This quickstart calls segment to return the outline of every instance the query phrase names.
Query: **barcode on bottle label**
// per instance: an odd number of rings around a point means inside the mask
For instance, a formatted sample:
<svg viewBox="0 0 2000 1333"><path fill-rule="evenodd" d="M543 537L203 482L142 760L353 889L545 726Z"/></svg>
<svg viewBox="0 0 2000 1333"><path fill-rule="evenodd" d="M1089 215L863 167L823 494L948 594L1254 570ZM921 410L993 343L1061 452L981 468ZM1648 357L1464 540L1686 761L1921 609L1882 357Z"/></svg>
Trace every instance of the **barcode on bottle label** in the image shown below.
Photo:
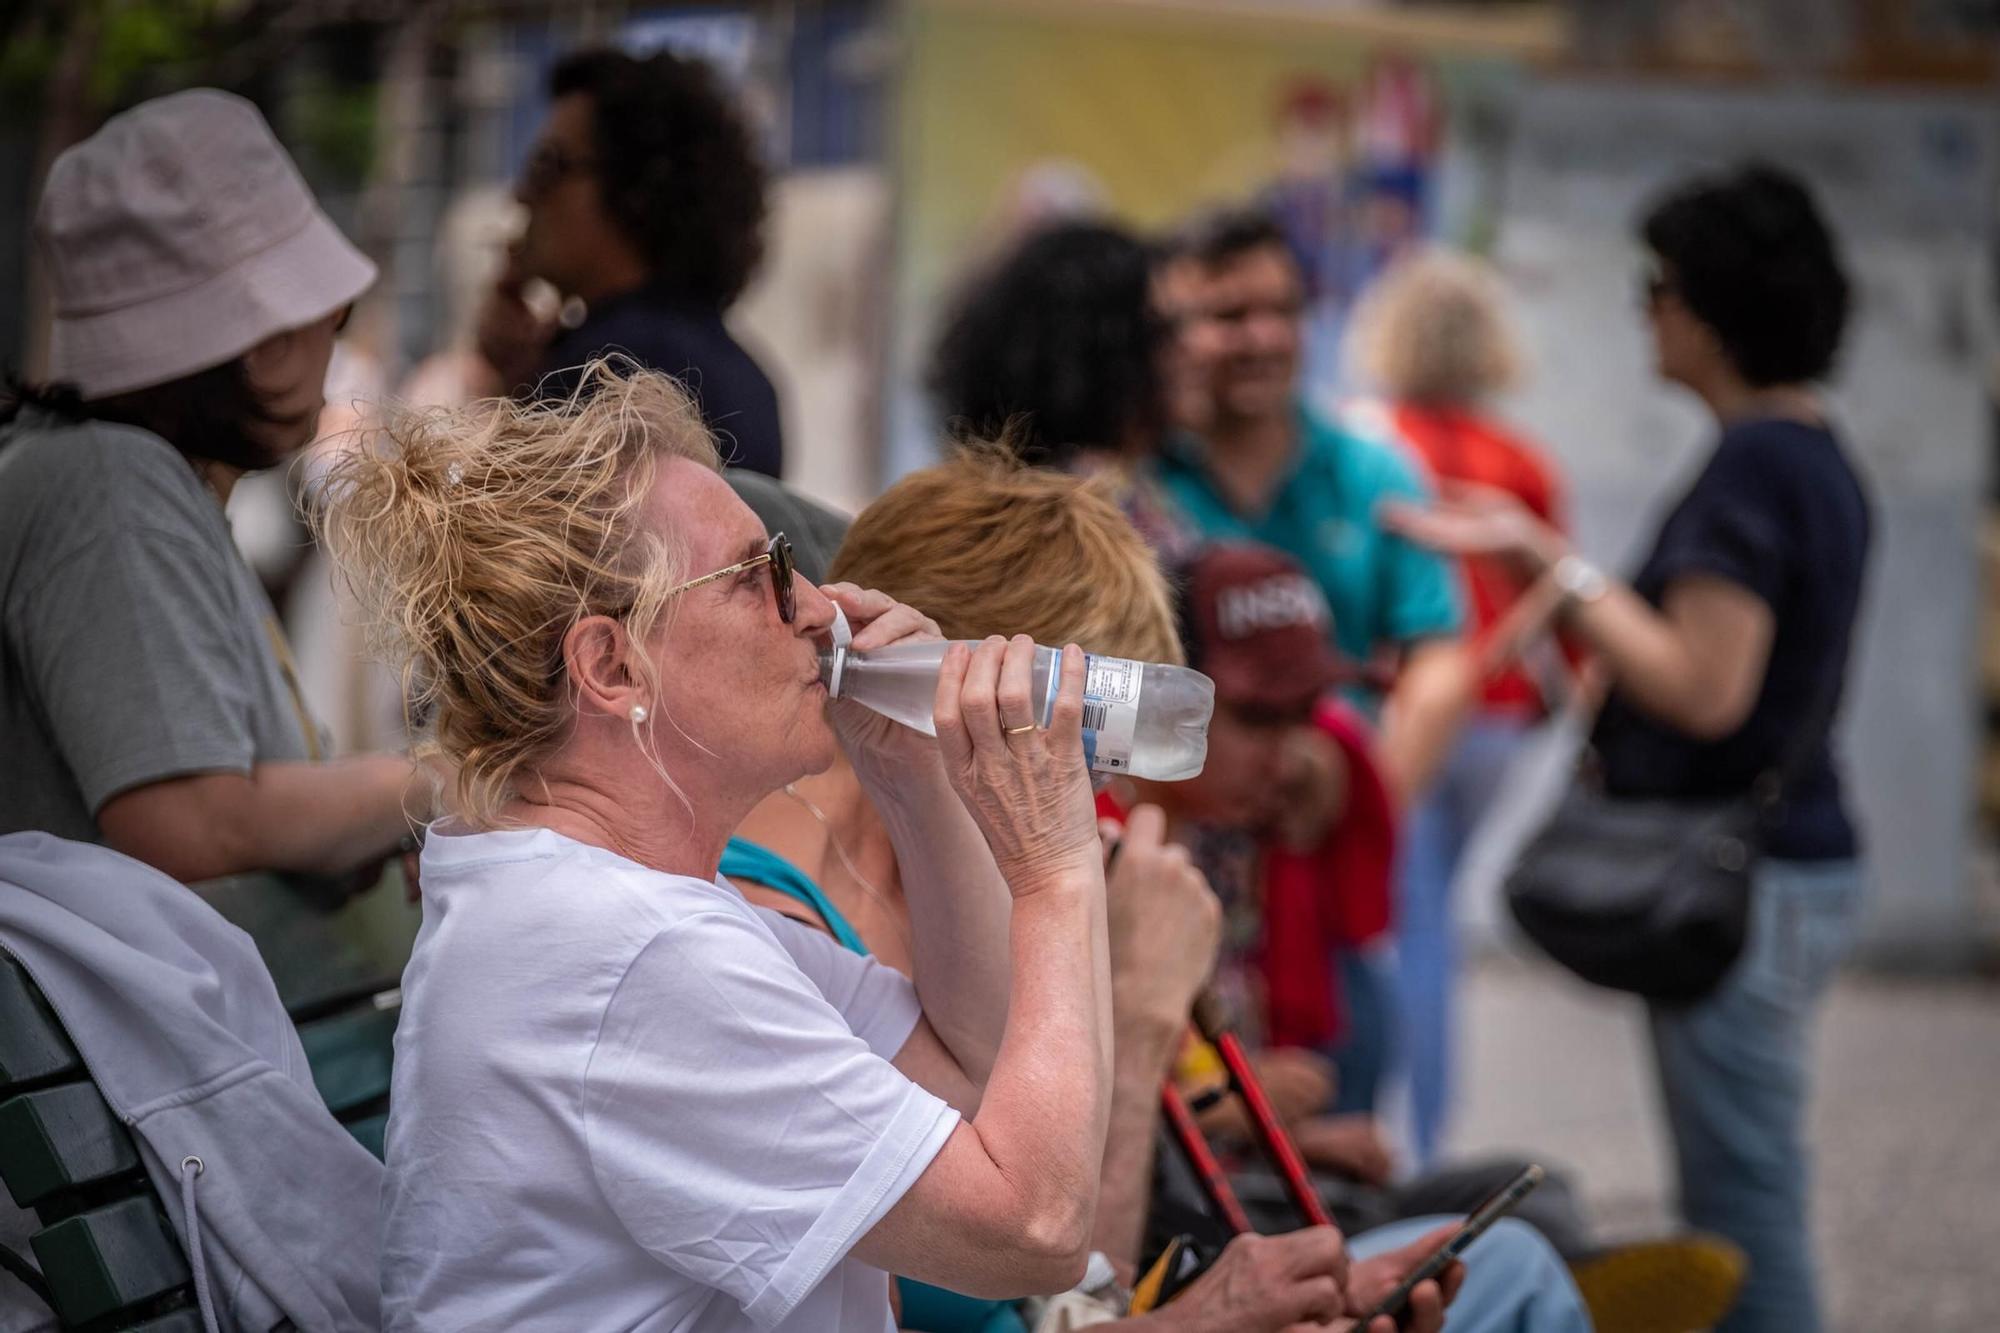
<svg viewBox="0 0 2000 1333"><path fill-rule="evenodd" d="M1102 731L1107 725L1109 709L1107 704L1095 702L1085 702L1083 706L1083 714L1082 727L1092 731Z"/></svg>

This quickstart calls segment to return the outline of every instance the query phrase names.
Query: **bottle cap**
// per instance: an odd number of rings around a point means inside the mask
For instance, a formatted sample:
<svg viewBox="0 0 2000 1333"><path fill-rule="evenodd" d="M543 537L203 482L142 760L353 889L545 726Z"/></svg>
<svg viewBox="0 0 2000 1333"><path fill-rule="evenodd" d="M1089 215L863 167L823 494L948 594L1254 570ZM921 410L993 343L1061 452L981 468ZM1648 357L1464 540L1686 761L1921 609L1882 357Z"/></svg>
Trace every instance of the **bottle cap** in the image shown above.
<svg viewBox="0 0 2000 1333"><path fill-rule="evenodd" d="M829 631L832 643L831 649L820 653L822 683L826 685L830 698L839 698L848 645L852 638L851 630L844 613L839 606L834 605L834 620Z"/></svg>

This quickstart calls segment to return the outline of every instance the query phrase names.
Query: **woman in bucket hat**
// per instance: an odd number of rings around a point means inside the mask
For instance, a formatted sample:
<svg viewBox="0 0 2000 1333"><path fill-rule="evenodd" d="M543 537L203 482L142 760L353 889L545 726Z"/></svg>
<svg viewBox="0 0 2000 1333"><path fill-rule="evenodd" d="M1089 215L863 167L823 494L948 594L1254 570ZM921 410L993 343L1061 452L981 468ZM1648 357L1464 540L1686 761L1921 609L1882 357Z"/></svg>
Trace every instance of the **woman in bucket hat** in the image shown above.
<svg viewBox="0 0 2000 1333"><path fill-rule="evenodd" d="M430 812L430 788L405 756L332 758L303 700L268 598L234 547L223 508L238 477L287 462L313 438L332 344L350 304L372 284L376 269L334 227L254 106L228 93L201 88L155 99L120 115L53 163L34 221L55 294L47 382L19 390L0 431L0 754L0 833L30 828L106 844L190 882L258 870L353 878L379 865Z"/></svg>

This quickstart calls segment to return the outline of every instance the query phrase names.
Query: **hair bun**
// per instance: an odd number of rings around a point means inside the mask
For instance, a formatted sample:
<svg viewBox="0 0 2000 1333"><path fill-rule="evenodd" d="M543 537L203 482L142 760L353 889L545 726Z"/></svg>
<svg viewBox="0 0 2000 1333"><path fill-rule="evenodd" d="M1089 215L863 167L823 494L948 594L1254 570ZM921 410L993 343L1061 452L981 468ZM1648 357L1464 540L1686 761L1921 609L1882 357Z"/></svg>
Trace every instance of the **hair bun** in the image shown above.
<svg viewBox="0 0 2000 1333"><path fill-rule="evenodd" d="M545 756L567 727L570 706L563 685L563 639L576 620L615 608L635 636L647 634L682 563L673 535L643 531L638 517L662 461L679 458L717 469L717 452L696 408L677 381L620 359L590 361L569 398L553 401L481 400L455 410L385 405L381 422L340 455L314 490L316 530L363 611L371 652L401 669L408 715L429 718L439 750L458 767L456 801L466 815L483 823L511 795L515 773Z"/></svg>

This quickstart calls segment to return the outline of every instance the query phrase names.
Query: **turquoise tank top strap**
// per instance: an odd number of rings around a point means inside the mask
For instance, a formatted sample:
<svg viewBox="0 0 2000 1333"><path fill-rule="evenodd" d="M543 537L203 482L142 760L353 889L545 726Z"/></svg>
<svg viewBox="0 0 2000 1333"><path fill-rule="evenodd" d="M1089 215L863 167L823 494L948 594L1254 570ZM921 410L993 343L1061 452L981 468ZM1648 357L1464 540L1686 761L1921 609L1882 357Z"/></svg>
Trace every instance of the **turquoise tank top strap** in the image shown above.
<svg viewBox="0 0 2000 1333"><path fill-rule="evenodd" d="M853 952L866 956L869 951L853 927L810 877L783 857L759 845L733 836L727 844L720 863L720 873L731 880L740 877L785 894L815 911L839 944Z"/></svg>
<svg viewBox="0 0 2000 1333"><path fill-rule="evenodd" d="M901 1277L895 1279L899 1289L902 1305L901 1327L911 1333L1027 1333L1026 1322L1011 1303L970 1297Z"/></svg>

